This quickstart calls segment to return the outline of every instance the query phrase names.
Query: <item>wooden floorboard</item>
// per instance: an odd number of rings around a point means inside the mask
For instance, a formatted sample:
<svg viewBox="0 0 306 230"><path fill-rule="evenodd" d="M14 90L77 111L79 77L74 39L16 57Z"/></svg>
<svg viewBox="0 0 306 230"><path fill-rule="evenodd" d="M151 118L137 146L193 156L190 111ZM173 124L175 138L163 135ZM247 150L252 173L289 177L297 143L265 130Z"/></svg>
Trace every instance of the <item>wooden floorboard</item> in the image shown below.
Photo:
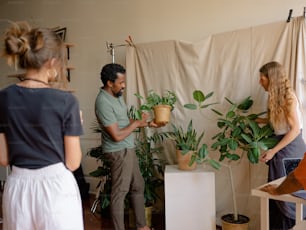
<svg viewBox="0 0 306 230"><path fill-rule="evenodd" d="M84 229L87 230L114 230L111 219L108 212L102 215L101 216L101 212L99 208L96 209L95 213L91 213L91 209L95 199L91 196L86 200L82 202L83 206L84 225ZM152 229L157 230L165 230L165 222L164 213L160 211L158 212L154 211L152 217ZM126 230L135 230L135 228L131 228L129 224L128 212L127 214L126 212L125 218L125 222ZM217 226L215 230L221 230L221 227ZM0 193L1 197L0 201L2 204L2 194ZM2 215L2 209L1 207L0 211L1 217ZM2 230L2 224L0 224L0 230Z"/></svg>

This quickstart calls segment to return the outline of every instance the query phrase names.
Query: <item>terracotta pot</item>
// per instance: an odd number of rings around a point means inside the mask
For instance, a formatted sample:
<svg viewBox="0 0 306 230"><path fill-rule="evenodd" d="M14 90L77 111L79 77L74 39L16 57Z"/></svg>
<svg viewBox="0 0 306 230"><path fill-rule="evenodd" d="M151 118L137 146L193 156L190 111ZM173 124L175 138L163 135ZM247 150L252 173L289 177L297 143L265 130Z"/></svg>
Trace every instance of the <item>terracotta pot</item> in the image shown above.
<svg viewBox="0 0 306 230"><path fill-rule="evenodd" d="M180 170L193 170L195 169L197 165L195 161L191 166L189 165L191 160L192 154L195 152L191 151L190 151L183 155L181 150L176 150L176 155L177 159L178 167Z"/></svg>
<svg viewBox="0 0 306 230"><path fill-rule="evenodd" d="M154 113L154 119L157 124L162 123L166 124L169 123L170 119L171 111L171 106L167 105L158 105L153 107Z"/></svg>
<svg viewBox="0 0 306 230"><path fill-rule="evenodd" d="M226 214L221 217L222 223L222 230L248 230L249 226L249 218L246 216L242 215L238 215L238 219L236 222L234 219L234 215L232 214Z"/></svg>

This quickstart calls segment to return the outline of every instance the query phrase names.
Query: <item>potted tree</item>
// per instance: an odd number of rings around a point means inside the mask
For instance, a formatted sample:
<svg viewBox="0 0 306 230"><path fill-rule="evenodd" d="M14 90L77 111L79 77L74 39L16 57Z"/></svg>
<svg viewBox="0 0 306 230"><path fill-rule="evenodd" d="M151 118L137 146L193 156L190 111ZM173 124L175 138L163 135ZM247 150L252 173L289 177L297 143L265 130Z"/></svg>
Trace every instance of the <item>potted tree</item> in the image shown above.
<svg viewBox="0 0 306 230"><path fill-rule="evenodd" d="M140 106L140 110L145 111L153 111L154 113L154 119L156 123L160 123L167 124L170 120L170 116L171 112L174 108L174 106L177 100L177 96L176 95L173 91L167 90L163 95L159 95L158 93L151 89L145 99L143 96L142 96L136 93L135 96L142 100L145 100L145 103Z"/></svg>
<svg viewBox="0 0 306 230"><path fill-rule="evenodd" d="M227 98L226 101L230 103L230 108L224 114L216 110L212 109L219 117L217 121L217 125L220 130L212 139L216 141L211 146L213 150L217 150L220 154L219 159L220 163L225 159L233 161L240 160L243 154L247 154L248 160L253 164L258 163L261 150L266 150L273 147L277 144L277 140L272 137L273 133L273 130L270 125L260 126L255 122L255 119L264 113L254 114L248 114L248 111L253 104L253 100L249 96L240 103L236 103ZM233 213L227 214L221 217L222 221L222 229L248 229L249 218L246 216L238 214L237 208L237 204L234 185L234 179L230 165L225 165L229 170L232 194L234 207Z"/></svg>

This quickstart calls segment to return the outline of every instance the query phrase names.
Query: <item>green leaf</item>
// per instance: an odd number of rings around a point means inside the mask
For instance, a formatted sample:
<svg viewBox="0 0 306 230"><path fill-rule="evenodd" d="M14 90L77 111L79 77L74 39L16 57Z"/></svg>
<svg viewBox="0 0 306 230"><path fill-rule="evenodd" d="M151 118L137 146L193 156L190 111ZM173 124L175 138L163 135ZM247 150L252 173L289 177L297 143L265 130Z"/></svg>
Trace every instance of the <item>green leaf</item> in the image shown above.
<svg viewBox="0 0 306 230"><path fill-rule="evenodd" d="M218 121L217 124L218 127L220 128L224 127L225 123L225 122Z"/></svg>
<svg viewBox="0 0 306 230"><path fill-rule="evenodd" d="M253 142L251 138L247 135L243 133L241 135L246 142L248 143L252 143Z"/></svg>
<svg viewBox="0 0 306 230"><path fill-rule="evenodd" d="M254 119L258 118L258 115L256 114L250 114L246 117L251 120L256 120Z"/></svg>
<svg viewBox="0 0 306 230"><path fill-rule="evenodd" d="M213 95L213 92L208 93L205 97L205 99L207 99Z"/></svg>
<svg viewBox="0 0 306 230"><path fill-rule="evenodd" d="M237 108L241 110L247 110L253 105L253 101L250 96L249 96L240 103Z"/></svg>
<svg viewBox="0 0 306 230"><path fill-rule="evenodd" d="M193 104L185 104L184 107L191 110L196 110L197 109L197 105Z"/></svg>
<svg viewBox="0 0 306 230"><path fill-rule="evenodd" d="M230 149L232 150L236 150L238 146L238 142L233 139L232 138L229 142L229 144L228 144Z"/></svg>
<svg viewBox="0 0 306 230"><path fill-rule="evenodd" d="M266 138L261 140L262 143L269 149L273 148L273 147L280 141L275 138L271 137L270 138Z"/></svg>
<svg viewBox="0 0 306 230"><path fill-rule="evenodd" d="M225 98L230 104L235 105L229 98L225 97Z"/></svg>
<svg viewBox="0 0 306 230"><path fill-rule="evenodd" d="M198 155L199 153L199 158L201 159L205 159L208 154L207 145L205 144L203 144L199 150Z"/></svg>
<svg viewBox="0 0 306 230"><path fill-rule="evenodd" d="M231 159L232 160L236 161L240 159L240 156L237 154L227 154L227 158Z"/></svg>
<svg viewBox="0 0 306 230"><path fill-rule="evenodd" d="M205 100L205 96L201 90L196 90L193 92L193 96L194 100L198 102L199 103L203 102Z"/></svg>
<svg viewBox="0 0 306 230"><path fill-rule="evenodd" d="M235 112L234 111L230 111L226 114L226 118L231 118L235 116Z"/></svg>
<svg viewBox="0 0 306 230"><path fill-rule="evenodd" d="M214 109L211 109L211 110L220 116L222 116L224 115L220 112Z"/></svg>
<svg viewBox="0 0 306 230"><path fill-rule="evenodd" d="M235 127L232 133L233 138L234 137L238 137L241 133L241 129L237 126L238 127Z"/></svg>
<svg viewBox="0 0 306 230"><path fill-rule="evenodd" d="M221 166L220 163L212 159L209 159L208 162L212 167L216 169L220 169Z"/></svg>
<svg viewBox="0 0 306 230"><path fill-rule="evenodd" d="M100 167L97 168L97 169L89 173L90 176L97 177L101 177L103 174L103 169Z"/></svg>
<svg viewBox="0 0 306 230"><path fill-rule="evenodd" d="M258 148L253 148L249 150L247 154L248 156L249 161L254 164L254 163L258 163L259 155L260 152Z"/></svg>
<svg viewBox="0 0 306 230"><path fill-rule="evenodd" d="M259 137L260 132L260 128L258 124L254 121L250 121L249 124L253 132L253 135L255 139L258 139Z"/></svg>
<svg viewBox="0 0 306 230"><path fill-rule="evenodd" d="M206 108L212 105L217 104L219 103L214 102L216 103L204 104L206 105L201 105L200 108Z"/></svg>

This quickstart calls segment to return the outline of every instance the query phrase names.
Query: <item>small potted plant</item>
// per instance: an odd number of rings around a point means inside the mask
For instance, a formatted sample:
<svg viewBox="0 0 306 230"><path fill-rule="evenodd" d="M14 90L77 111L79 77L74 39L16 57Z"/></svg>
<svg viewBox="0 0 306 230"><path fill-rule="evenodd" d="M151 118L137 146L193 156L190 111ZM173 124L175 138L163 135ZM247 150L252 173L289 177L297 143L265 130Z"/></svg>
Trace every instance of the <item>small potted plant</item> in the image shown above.
<svg viewBox="0 0 306 230"><path fill-rule="evenodd" d="M168 138L172 139L175 143L176 149L176 155L178 164L178 168L182 170L192 170L196 168L197 163L207 162L215 168L219 168L219 164L215 160L208 158L208 147L204 142L201 146L200 144L204 135L204 131L198 135L197 131L194 129L192 121L190 119L186 132L181 125L178 127L172 124L173 132L166 132L165 134Z"/></svg>
<svg viewBox="0 0 306 230"><path fill-rule="evenodd" d="M140 110L143 111L153 111L154 113L154 119L156 124L160 123L165 124L169 123L170 119L170 116L171 112L174 108L177 98L176 94L172 91L168 90L162 95L160 95L156 92L154 90L150 90L146 98L136 93L135 96L142 100L145 100L145 103L140 105Z"/></svg>

